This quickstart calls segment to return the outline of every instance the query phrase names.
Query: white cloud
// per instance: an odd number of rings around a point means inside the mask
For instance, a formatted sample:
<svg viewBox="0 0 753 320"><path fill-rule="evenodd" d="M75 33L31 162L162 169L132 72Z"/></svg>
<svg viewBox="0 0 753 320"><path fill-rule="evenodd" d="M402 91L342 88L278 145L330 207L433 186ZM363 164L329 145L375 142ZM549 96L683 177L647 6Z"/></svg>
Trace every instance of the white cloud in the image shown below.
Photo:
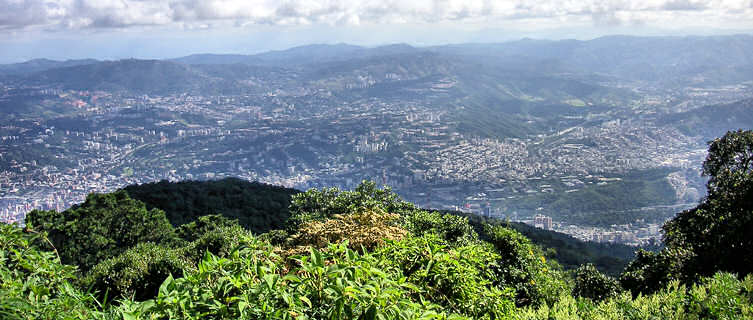
<svg viewBox="0 0 753 320"><path fill-rule="evenodd" d="M521 19L546 19L560 21L590 19L591 23L609 25L639 22L651 24L672 25L674 21L693 21L688 16L701 14L720 23L731 23L744 24L753 22L753 0L515 0L510 1L480 0L238 0L0 0L0 29L45 28L50 29L125 28L135 26L153 26L178 25L188 28L225 24L238 26L253 24L286 25L302 25L318 23L342 24L349 25L395 23L477 22L482 23L513 21Z"/></svg>

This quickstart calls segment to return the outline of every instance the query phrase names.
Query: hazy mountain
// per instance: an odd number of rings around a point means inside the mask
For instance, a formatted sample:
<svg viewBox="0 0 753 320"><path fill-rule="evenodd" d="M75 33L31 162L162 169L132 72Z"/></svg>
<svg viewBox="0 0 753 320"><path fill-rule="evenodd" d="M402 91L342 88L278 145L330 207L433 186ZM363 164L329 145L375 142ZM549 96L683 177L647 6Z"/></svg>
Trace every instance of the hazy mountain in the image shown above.
<svg viewBox="0 0 753 320"><path fill-rule="evenodd" d="M194 65L211 65L234 64L263 64L262 60L258 59L251 55L231 54L194 54L192 55L170 59L169 61L185 64Z"/></svg>
<svg viewBox="0 0 753 320"><path fill-rule="evenodd" d="M747 99L732 103L706 106L685 112L667 115L663 120L667 124L676 126L688 135L699 135L708 140L721 136L726 132L732 128L753 129L753 99Z"/></svg>
<svg viewBox="0 0 753 320"><path fill-rule="evenodd" d="M608 36L587 41L569 40L554 41L525 39L518 41L494 44L467 44L440 46L428 48L433 51L460 55L473 56L482 61L486 60L507 65L513 65L520 60L539 61L560 66L564 70L575 73L597 73L628 80L655 81L665 85L720 84L750 80L753 76L753 58L750 54L753 50L753 35L734 35L732 36L686 37L654 37Z"/></svg>
<svg viewBox="0 0 753 320"><path fill-rule="evenodd" d="M442 105L468 99L472 104L506 101L529 100L546 100L558 102L573 99L589 101L612 91L598 85L548 72L552 69L545 66L538 68L532 64L520 63L516 69L477 61L468 57L420 50L404 45L398 45L370 48L342 45L317 45L253 56L223 55L210 55L192 56L172 61L152 60L122 60L51 69L22 77L28 83L74 89L126 91L139 94L218 94L247 93L279 89L331 90L337 92L339 97L347 99L378 96L384 98L404 99L409 97L441 101ZM275 61L259 65L250 64L241 61ZM174 61L193 61L201 64L178 63ZM273 66L276 64L287 65L291 67Z"/></svg>
<svg viewBox="0 0 753 320"><path fill-rule="evenodd" d="M56 68L58 68L90 64L99 62L98 60L90 59L70 60L60 61L45 59L35 59L24 62L12 64L4 64L0 65L0 74L10 75L25 74L29 74Z"/></svg>
<svg viewBox="0 0 753 320"><path fill-rule="evenodd" d="M295 47L288 49L271 51L253 55L223 54L197 54L171 59L171 61L192 65L205 64L243 64L288 67L324 63L377 56L416 52L421 50L405 44L396 44L370 48L346 44L315 44Z"/></svg>
<svg viewBox="0 0 753 320"><path fill-rule="evenodd" d="M243 65L231 65L218 68L212 65L192 66L168 61L127 59L127 60L100 62L92 64L52 69L32 74L21 78L25 82L35 84L79 90L100 90L129 92L139 94L178 94L182 93L197 94L236 94L240 92L253 92L261 86L257 83L240 81L255 77L262 77L270 79L279 79L278 75L268 68L262 68Z"/></svg>

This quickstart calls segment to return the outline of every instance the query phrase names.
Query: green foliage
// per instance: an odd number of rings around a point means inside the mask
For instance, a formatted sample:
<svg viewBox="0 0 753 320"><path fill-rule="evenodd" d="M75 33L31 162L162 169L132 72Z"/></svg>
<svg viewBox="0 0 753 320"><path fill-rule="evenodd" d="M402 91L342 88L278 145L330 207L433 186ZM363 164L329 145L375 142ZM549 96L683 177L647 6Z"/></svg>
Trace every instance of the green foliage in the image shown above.
<svg viewBox="0 0 753 320"><path fill-rule="evenodd" d="M633 319L753 319L753 276L747 276L742 282L733 275L724 273L718 273L712 277L702 279L699 284L688 286L680 285L679 281L672 281L665 287L654 294L634 298L628 293L624 293L616 297L599 302L565 295L554 305L525 309L517 315L520 320L547 319L612 319L616 320Z"/></svg>
<svg viewBox="0 0 753 320"><path fill-rule="evenodd" d="M499 264L489 266L496 274L499 285L511 287L515 290L516 306L537 305L544 303L551 303L561 292L570 290L562 275L556 262L548 262L538 247L530 243L529 239L516 231L502 226L487 226L486 234L490 237L489 241L500 255Z"/></svg>
<svg viewBox="0 0 753 320"><path fill-rule="evenodd" d="M222 257L228 256L235 248L244 244L248 241L249 237L251 236L250 232L241 227L237 225L218 226L211 231L205 233L195 240L181 248L186 257L195 264L201 260L206 252Z"/></svg>
<svg viewBox="0 0 753 320"><path fill-rule="evenodd" d="M724 136L709 143L709 152L703 167L703 174L710 177L707 184L708 196L697 207L680 213L663 226L666 248L656 256L648 256L627 270L628 274L624 277L630 282L626 287L635 288L642 292L656 288L656 279L662 284L671 279L678 279L684 282L691 282L702 276L709 276L719 271L732 272L741 277L753 273L753 239L750 235L750 231L753 227L753 131L729 131Z"/></svg>
<svg viewBox="0 0 753 320"><path fill-rule="evenodd" d="M141 301L153 298L157 295L157 290L164 280L171 276L179 277L187 270L193 270L207 253L222 257L226 257L236 248L244 244L248 239L250 233L232 221L225 225L220 225L228 219L213 217L196 220L207 222L220 221L219 225L206 224L200 223L186 229L204 230L204 234L197 234L198 238L191 242L179 247L160 245L147 242L130 249L115 257L102 261L89 271L83 283L98 291L101 298L107 297L111 300L123 297Z"/></svg>
<svg viewBox="0 0 753 320"><path fill-rule="evenodd" d="M311 189L305 192L294 195L290 207L291 216L287 223L288 232L293 232L303 224L309 221L319 221L324 220L334 215L356 212L365 209L373 209L378 208L386 212L400 214L411 211L416 209L414 205L401 199L388 187L381 189L377 188L376 183L369 181L363 181L354 191L342 191L336 188Z"/></svg>
<svg viewBox="0 0 753 320"><path fill-rule="evenodd" d="M416 293L420 298L440 305L450 312L463 314L477 319L501 319L510 315L514 309L514 291L509 288L499 288L493 283L496 276L491 267L498 263L500 257L489 247L477 243L451 248L446 241L433 234L428 234L420 237L409 237L401 241L393 242L378 252L384 259L393 263L409 281L422 289L421 293Z"/></svg>
<svg viewBox="0 0 753 320"><path fill-rule="evenodd" d="M457 211L440 211L466 218L481 240L489 241L490 237L485 232L485 225L502 225L513 229L521 233L535 244L546 249L546 258L553 258L566 269L575 269L583 264L592 263L601 271L611 275L616 276L620 274L629 260L633 259L635 248L624 244L618 244L585 242L563 233L541 229L522 223L510 222L495 218L489 218L470 213L465 213Z"/></svg>
<svg viewBox="0 0 753 320"><path fill-rule="evenodd" d="M388 263L369 253L361 254L351 250L345 245L331 246L325 251L311 250L310 254L298 258L300 268L292 272L284 272L280 260L266 244L252 239L248 245L226 258L221 258L208 254L197 269L178 279L168 278L159 289L159 294L155 299L140 303L125 304L123 309L129 316L154 319L196 319L200 318L223 319L443 319L448 318L435 305L413 301L408 298L410 292L419 291L417 287L408 282L393 268L378 268Z"/></svg>
<svg viewBox="0 0 753 320"><path fill-rule="evenodd" d="M123 297L132 298L139 301L155 297L160 284L170 275L181 276L185 270L191 269L192 265L183 255L181 250L169 248L151 243L142 243L117 256L103 261L96 265L88 274L84 282L99 292L100 297L119 298Z"/></svg>
<svg viewBox="0 0 753 320"><path fill-rule="evenodd" d="M38 211L28 218L29 225L43 231L31 236L12 226L0 226L0 318L45 318L86 319L96 318L161 319L506 319L515 317L523 319L720 319L753 318L753 274L741 281L732 274L718 274L711 279L694 277L729 262L729 257L720 257L717 266L698 265L709 246L730 245L733 252L744 253L747 248L738 248L740 232L730 226L706 226L711 244L698 244L696 236L687 234L703 218L671 223L668 247L658 253L640 250L619 281L634 294L621 292L618 283L589 264L576 270L572 286L556 261L546 259L545 254L524 235L498 220L486 226L480 218L421 210L401 200L388 189L377 189L374 183L364 183L355 191L310 190L295 197L291 206L291 233L276 229L257 237L226 215L200 216L174 230L160 209L149 210L122 191L107 195L91 195L85 203L61 213ZM746 222L725 212L739 213L735 208L747 204L749 168L720 169L739 182L730 186L718 181L702 209L721 216L720 221ZM78 263L95 266L80 274L76 267L60 264L57 252ZM718 230L726 230L730 239L716 240ZM85 293L75 283L95 291L96 295ZM730 201L735 205L723 206L721 201ZM103 246L100 254L94 244Z"/></svg>
<svg viewBox="0 0 753 320"><path fill-rule="evenodd" d="M260 240L268 242L273 245L282 245L286 243L288 239L289 235L286 231L282 230L273 230L266 233L259 235Z"/></svg>
<svg viewBox="0 0 753 320"><path fill-rule="evenodd" d="M686 248L692 252L683 271L689 277L708 276L717 271L728 271L742 276L753 272L753 239L749 233L753 226L753 131L740 131L729 132L722 137L710 142L708 155L703 166L703 173L710 177L707 185L708 197L695 208L682 212L664 226L665 240L668 248Z"/></svg>
<svg viewBox="0 0 753 320"><path fill-rule="evenodd" d="M206 215L198 217L196 220L179 226L175 232L178 237L186 241L193 241L202 236L208 233L217 232L217 229L225 227L239 226L238 221L229 219L221 215L214 214L216 215Z"/></svg>
<svg viewBox="0 0 753 320"><path fill-rule="evenodd" d="M478 235L470 224L468 218L450 214L442 214L436 211L415 210L405 216L404 227L416 236L420 236L429 233L433 233L452 244L459 243L464 244L478 239Z"/></svg>
<svg viewBox="0 0 753 320"><path fill-rule="evenodd" d="M101 261L113 257L142 242L159 242L176 238L173 229L162 211L157 209L147 210L143 203L130 198L126 192L120 191L107 194L90 194L84 203L61 212L35 210L26 215L26 224L37 231L46 232L50 240L59 253L63 263L77 265L84 273Z"/></svg>
<svg viewBox="0 0 753 320"><path fill-rule="evenodd" d="M13 225L0 224L0 318L5 319L92 319L105 318L105 314L100 311L96 300L93 296L78 289L72 283L76 280L75 267L61 264L59 259L53 251L43 251L32 244L39 241L46 242L41 235L24 233L21 229Z"/></svg>
<svg viewBox="0 0 753 320"><path fill-rule="evenodd" d="M688 251L680 248L668 248L659 252L655 252L642 250L638 250L635 259L629 263L620 277L620 282L623 288L631 290L636 295L639 293L647 294L655 292L663 288L674 280L692 280L684 277L682 270L682 263L687 260Z"/></svg>
<svg viewBox="0 0 753 320"><path fill-rule="evenodd" d="M621 290L620 286L616 280L599 272L592 264L588 264L582 266L575 271L575 278L573 292L573 296L591 299L595 301L600 301L617 296Z"/></svg>
<svg viewBox="0 0 753 320"><path fill-rule="evenodd" d="M232 220L237 220L240 225L257 234L266 232L275 229L283 229L289 216L288 209L292 196L300 191L293 189L242 180L235 178L227 178L222 180L210 181L186 181L174 183L166 181L137 185L132 185L123 189L132 197L145 203L148 208L157 208L164 210L169 221L176 227L193 221L202 216L212 214L219 214Z"/></svg>

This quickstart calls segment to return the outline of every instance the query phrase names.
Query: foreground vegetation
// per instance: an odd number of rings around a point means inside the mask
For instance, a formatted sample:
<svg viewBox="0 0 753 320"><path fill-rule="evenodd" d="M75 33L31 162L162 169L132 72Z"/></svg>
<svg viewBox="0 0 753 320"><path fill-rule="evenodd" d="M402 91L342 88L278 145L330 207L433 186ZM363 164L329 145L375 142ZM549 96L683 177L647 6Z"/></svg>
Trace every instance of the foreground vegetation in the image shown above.
<svg viewBox="0 0 753 320"><path fill-rule="evenodd" d="M696 208L680 213L664 227L667 246L659 252L641 251L617 279L604 274L588 263L568 272L523 234L502 223L479 225L455 214L422 210L367 181L351 192L333 188L313 189L294 195L287 210L289 217L283 228L257 234L223 215L202 215L180 224L171 223L164 211L132 198L127 191L90 195L84 203L62 212L34 211L28 215L26 227L0 225L0 319L492 319L753 319L752 242L745 232L753 226L753 132L738 130L712 142L703 171L710 176L708 197Z"/></svg>

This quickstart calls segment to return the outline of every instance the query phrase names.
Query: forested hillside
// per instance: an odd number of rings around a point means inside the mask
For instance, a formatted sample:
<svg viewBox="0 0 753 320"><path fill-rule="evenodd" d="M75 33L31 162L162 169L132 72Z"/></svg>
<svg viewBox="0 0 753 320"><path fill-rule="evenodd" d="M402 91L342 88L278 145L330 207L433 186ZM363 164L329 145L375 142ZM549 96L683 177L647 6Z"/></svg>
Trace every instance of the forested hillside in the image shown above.
<svg viewBox="0 0 753 320"><path fill-rule="evenodd" d="M293 189L242 180L235 178L227 178L222 180L212 181L188 181L173 183L167 181L129 186L124 189L131 197L144 203L149 208L157 208L164 211L168 219L175 227L191 222L204 215L211 214L219 214L231 219L236 219L241 226L255 233L262 233L277 229L283 229L286 221L289 217L288 207L292 196L300 191Z"/></svg>
<svg viewBox="0 0 753 320"><path fill-rule="evenodd" d="M131 197L144 203L148 209L157 208L163 210L173 226L178 226L195 220L202 215L217 214L237 221L243 228L257 234L285 228L285 223L290 215L288 208L292 198L299 190L246 181L234 178L212 181L187 181L174 183L163 181L156 183L129 186L124 189ZM456 211L447 211L446 213L466 217L473 228L485 241L484 225L489 224L509 227L522 233L534 243L545 249L547 256L555 259L561 263L565 269L573 269L584 263L593 263L599 270L616 276L633 256L634 248L626 245L618 244L601 244L581 241L570 236L556 232L534 228L521 223L510 223L499 219L487 218Z"/></svg>
<svg viewBox="0 0 753 320"><path fill-rule="evenodd" d="M27 217L26 226L0 225L0 319L482 319L753 319L753 244L748 234L753 224L753 131L735 131L711 142L703 173L709 177L707 197L695 208L680 213L663 227L666 247L659 252L639 251L617 279L603 274L587 263L569 272L521 233L503 224L470 222L467 217L421 209L369 181L348 192L334 188L312 189L292 195L284 228L257 235L222 215L204 215L174 226L161 208L149 207L123 190L108 194L91 194L85 202L62 212L33 210Z"/></svg>

